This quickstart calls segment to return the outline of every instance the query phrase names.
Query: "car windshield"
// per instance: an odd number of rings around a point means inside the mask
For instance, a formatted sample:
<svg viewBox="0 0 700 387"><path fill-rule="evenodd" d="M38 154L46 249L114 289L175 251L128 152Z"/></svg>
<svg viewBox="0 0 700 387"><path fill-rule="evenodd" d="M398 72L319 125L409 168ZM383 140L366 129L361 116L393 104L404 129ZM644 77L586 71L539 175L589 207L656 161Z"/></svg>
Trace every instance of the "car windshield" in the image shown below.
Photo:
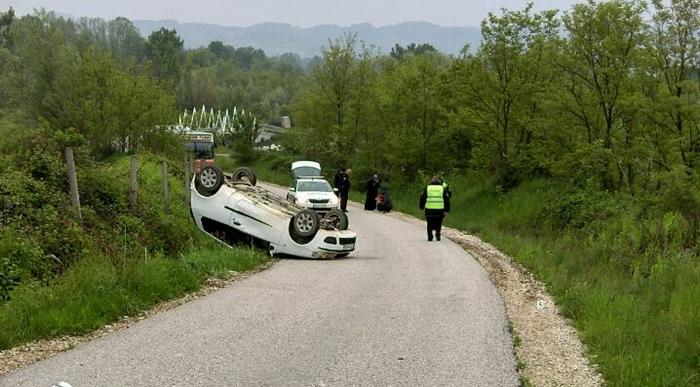
<svg viewBox="0 0 700 387"><path fill-rule="evenodd" d="M297 191L302 192L332 192L332 188L328 182L324 180L315 180L311 181L302 181L298 182L297 187Z"/></svg>
<svg viewBox="0 0 700 387"><path fill-rule="evenodd" d="M315 176L320 176L320 169L312 167L299 167L294 169L293 170L293 175L296 177L300 177L304 176L308 177Z"/></svg>

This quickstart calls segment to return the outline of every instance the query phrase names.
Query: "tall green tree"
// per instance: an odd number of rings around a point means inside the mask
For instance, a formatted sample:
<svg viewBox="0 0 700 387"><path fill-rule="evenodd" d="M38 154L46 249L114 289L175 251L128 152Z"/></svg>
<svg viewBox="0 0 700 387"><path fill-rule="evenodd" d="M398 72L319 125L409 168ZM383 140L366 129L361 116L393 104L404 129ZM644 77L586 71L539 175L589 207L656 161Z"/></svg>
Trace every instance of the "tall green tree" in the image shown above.
<svg viewBox="0 0 700 387"><path fill-rule="evenodd" d="M477 133L475 133L478 163L496 172L503 186L511 186L517 183L519 171L524 163L532 156L529 152L531 143L537 135L537 122L543 115L543 93L546 83L552 78L551 65L551 56L547 56L547 48L556 38L559 23L553 10L531 15L531 3L522 11L512 11L504 10L501 16L490 14L482 23L482 44L476 56L464 58L468 63L464 73L470 77L466 84L466 100L474 115Z"/></svg>
<svg viewBox="0 0 700 387"><path fill-rule="evenodd" d="M178 83L180 79L183 56L183 42L180 38L175 30L170 30L162 28L150 34L146 43L145 48L146 57L150 60L152 74L157 78L174 88Z"/></svg>
<svg viewBox="0 0 700 387"><path fill-rule="evenodd" d="M107 38L110 52L113 57L118 60L124 65L128 64L131 59L138 63L143 60L145 48L145 41L141 36L139 31L128 18L118 17L112 20L107 23Z"/></svg>
<svg viewBox="0 0 700 387"><path fill-rule="evenodd" d="M700 91L697 77L700 64L700 0L672 0L668 6L661 1L655 0L653 3L655 11L652 18L653 25L650 43L652 60L650 72L659 76L654 77L656 87L651 90L650 97L653 107L650 116L652 124L663 129L663 134L657 137L655 143L660 145L657 161L664 170L671 170L673 154L679 155L684 166L690 169L697 163L700 150Z"/></svg>
<svg viewBox="0 0 700 387"><path fill-rule="evenodd" d="M139 75L121 70L107 54L89 51L82 55L77 67L60 80L61 98L57 115L48 121L55 130L66 130L72 127L87 140L92 150L97 154L107 154L117 151L127 151L139 149L145 146L151 137L160 135L165 123L170 122L175 115L174 98L163 90L154 80L145 75Z"/></svg>
<svg viewBox="0 0 700 387"><path fill-rule="evenodd" d="M77 52L70 44L63 32L58 18L52 13L41 10L32 15L25 16L12 26L12 34L20 72L22 91L17 90L17 102L24 106L28 115L32 117L41 117L52 118L60 114L60 88L58 83L61 76L75 66L77 59Z"/></svg>
<svg viewBox="0 0 700 387"><path fill-rule="evenodd" d="M625 100L630 98L638 89L635 72L639 71L641 48L645 38L645 25L642 15L645 10L644 4L636 1L614 0L610 2L578 4L563 19L568 36L562 58L562 68L567 73L569 98L565 100L566 108L584 131L583 136L575 134L578 142L585 141L588 145L584 154L594 155L601 183L606 187L613 187L626 182L631 190L636 174L633 151L638 138L635 113L625 108Z"/></svg>

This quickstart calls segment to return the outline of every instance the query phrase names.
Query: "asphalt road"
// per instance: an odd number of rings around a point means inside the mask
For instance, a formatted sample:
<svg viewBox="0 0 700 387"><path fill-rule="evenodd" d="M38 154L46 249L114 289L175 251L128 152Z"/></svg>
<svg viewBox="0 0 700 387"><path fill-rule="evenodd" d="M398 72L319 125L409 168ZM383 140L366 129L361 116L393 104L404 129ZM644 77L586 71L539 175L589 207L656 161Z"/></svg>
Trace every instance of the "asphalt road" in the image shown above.
<svg viewBox="0 0 700 387"><path fill-rule="evenodd" d="M330 260L284 259L270 269L209 295L137 323L126 330L80 345L73 349L1 377L0 386L48 386L60 380L75 386L378 386L397 385L420 386L518 386L514 354L503 305L495 289L478 263L451 241L427 242L424 228L393 216L365 212L354 206L349 211L350 226L358 235L357 250L347 258Z"/></svg>

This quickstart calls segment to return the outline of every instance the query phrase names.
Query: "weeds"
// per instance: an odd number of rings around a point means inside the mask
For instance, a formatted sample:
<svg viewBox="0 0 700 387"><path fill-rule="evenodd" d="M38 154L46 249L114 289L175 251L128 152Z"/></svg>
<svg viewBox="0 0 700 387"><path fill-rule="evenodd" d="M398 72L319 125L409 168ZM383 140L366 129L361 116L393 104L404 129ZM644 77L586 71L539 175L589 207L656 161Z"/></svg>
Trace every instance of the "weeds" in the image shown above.
<svg viewBox="0 0 700 387"><path fill-rule="evenodd" d="M81 334L97 328L127 315L133 315L149 308L160 301L175 298L198 289L206 278L223 276L231 271L248 271L269 259L261 252L245 248L230 249L225 247L212 246L204 249L196 249L182 255L181 259L173 259L158 255L151 257L146 262L142 259L131 259L127 265L123 266L103 257L84 260L78 263L49 286L42 286L36 283L24 283L13 290L9 301L0 307L0 349L5 349L29 341L68 334Z"/></svg>

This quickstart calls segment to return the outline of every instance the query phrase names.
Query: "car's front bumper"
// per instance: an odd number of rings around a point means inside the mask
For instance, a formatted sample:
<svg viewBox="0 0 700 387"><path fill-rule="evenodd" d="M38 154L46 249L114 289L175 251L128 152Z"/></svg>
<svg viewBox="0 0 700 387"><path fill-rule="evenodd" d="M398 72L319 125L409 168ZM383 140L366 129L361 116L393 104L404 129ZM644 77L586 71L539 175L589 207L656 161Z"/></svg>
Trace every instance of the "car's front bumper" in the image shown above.
<svg viewBox="0 0 700 387"><path fill-rule="evenodd" d="M355 250L356 246L356 234L349 230L344 230L340 231L334 230L325 230L321 229L317 233L313 240L305 244L301 245L289 239L275 245L274 250L275 253L287 254L305 257L316 258L333 258L339 256L346 256Z"/></svg>

